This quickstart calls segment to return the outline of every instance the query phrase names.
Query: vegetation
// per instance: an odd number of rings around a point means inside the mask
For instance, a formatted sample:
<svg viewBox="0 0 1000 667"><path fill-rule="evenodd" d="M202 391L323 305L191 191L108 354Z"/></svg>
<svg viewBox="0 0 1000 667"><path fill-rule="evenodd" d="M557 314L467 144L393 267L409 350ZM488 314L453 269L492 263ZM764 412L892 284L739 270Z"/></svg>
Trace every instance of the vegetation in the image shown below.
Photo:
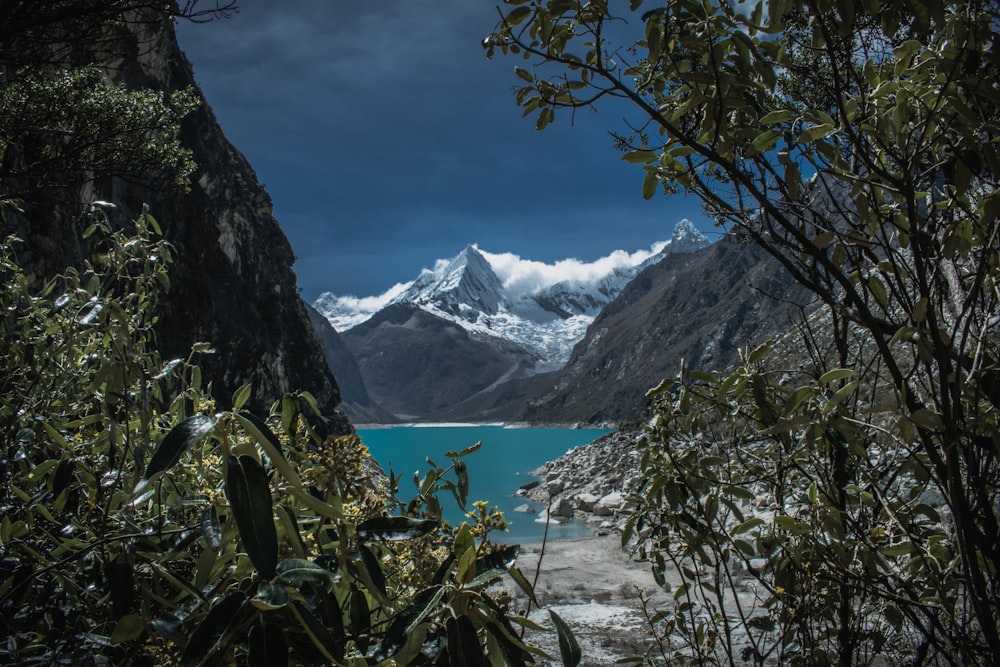
<svg viewBox="0 0 1000 667"><path fill-rule="evenodd" d="M251 393L249 385L238 390L232 410L219 410L202 384L195 358L211 352L207 344L196 345L189 358L160 361L151 332L156 302L167 284L170 252L150 214L142 215L132 230L111 232L97 208L85 235L96 238L97 250L85 267L50 280L39 295L31 294L12 239L2 246L4 275L0 410L3 518L0 522L0 608L6 642L0 650L5 664L206 664L234 658L252 664L418 664L461 654L521 665L532 656L506 611L506 597L488 592L486 587L511 567L519 549L493 546L488 536L498 523L488 511L473 511L459 528L442 521L438 493L452 492L464 507L469 492L464 457L476 448L449 453L449 466L430 468L407 503L396 498L399 480L385 478L356 436L322 437L322 419L309 393L286 396L265 420L241 409Z"/></svg>
<svg viewBox="0 0 1000 667"><path fill-rule="evenodd" d="M309 392L284 395L264 417L246 410L253 388L243 385L226 408L217 405L197 363L213 346L197 342L186 358L162 359L155 343L156 318L170 284L173 249L148 210L124 226L112 220L112 202L87 203L81 215L66 193L99 178L153 178L183 186L194 165L178 138L178 122L195 104L192 92L168 95L111 84L97 55L114 54L115 34L135 20L171 20L175 3L69 2L0 4L0 230L31 228L35 213L72 221L62 232L79 238L80 262L54 276L39 275L32 249L11 233L0 244L0 481L0 660L3 664L268 665L295 664L525 664L540 652L521 641L526 628L538 627L512 613L508 596L489 587L508 571L532 599L531 587L513 565L519 548L494 545L490 535L503 526L502 516L477 502L459 527L442 520L439 494L451 493L464 508L469 494L465 457L477 448L448 453L449 462L417 478L413 498L401 498L399 479L380 470L356 435L334 436ZM565 626L554 617L567 663L579 660L579 650ZM194 18L204 15L189 1L182 12Z"/></svg>
<svg viewBox="0 0 1000 667"><path fill-rule="evenodd" d="M216 4L208 10L196 0L181 4L143 0L111 0L99 3L74 0L44 3L0 2L0 177L5 197L21 205L35 203L48 204L67 195L70 188L108 176L137 180L159 187L173 184L184 188L194 167L190 154L177 140L180 119L197 107L197 98L191 90L166 93L149 90L131 90L121 83L112 83L108 75L111 61L128 62L131 57L122 36L140 25L177 19L205 20L234 10L233 3Z"/></svg>
<svg viewBox="0 0 1000 667"><path fill-rule="evenodd" d="M683 190L698 196L722 228L767 250L816 297L795 337L747 351L739 369L713 375L686 368L650 392L654 410L643 452L644 483L626 534L660 577L676 569L675 606L650 614L659 643L651 662L678 664L993 664L1000 653L1000 479L998 274L1000 259L997 131L1000 120L1000 6L993 2L829 1L769 2L509 0L495 31L484 43L489 53L517 54L526 60L515 99L544 129L561 112L606 104L627 120L615 136L624 159L644 169L643 196Z"/></svg>

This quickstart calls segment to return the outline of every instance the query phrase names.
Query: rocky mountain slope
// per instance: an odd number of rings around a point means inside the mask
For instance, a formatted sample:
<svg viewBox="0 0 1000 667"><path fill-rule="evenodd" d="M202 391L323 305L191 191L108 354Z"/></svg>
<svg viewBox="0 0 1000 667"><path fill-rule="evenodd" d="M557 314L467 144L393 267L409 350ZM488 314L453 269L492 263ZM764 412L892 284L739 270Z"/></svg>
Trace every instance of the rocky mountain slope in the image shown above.
<svg viewBox="0 0 1000 667"><path fill-rule="evenodd" d="M784 330L800 317L809 297L777 263L757 247L727 237L696 253L669 256L640 273L597 317L563 369L552 377L550 388L530 399L525 409L516 417L528 421L554 422L619 423L635 417L645 407L645 392L664 378L675 375L683 359L689 367L718 371L737 361L740 347L752 346Z"/></svg>
<svg viewBox="0 0 1000 667"><path fill-rule="evenodd" d="M347 420L334 414L340 399L339 389L324 360L323 350L298 293L293 250L272 213L272 201L242 154L227 140L206 100L201 107L182 122L182 141L198 165L188 194L167 187L153 188L120 178L82 184L72 197L81 203L100 200L114 202L116 222L128 221L147 203L176 250L171 272L171 289L162 306L157 336L165 357L186 357L194 341L210 341L216 353L199 357L206 380L223 403L244 382L253 384L252 408L261 411L287 390L307 390L314 394L325 412L335 418L334 432L347 432L351 428ZM111 54L77 53L83 63L104 57L112 78L134 88L174 91L197 86L192 67L178 46L172 22L156 14L152 20L128 22ZM41 205L28 212L30 223L23 226L28 255L39 275L46 275L82 260L75 229L79 210Z"/></svg>
<svg viewBox="0 0 1000 667"><path fill-rule="evenodd" d="M480 393L444 417L457 420L472 414L485 421L521 421L533 423L623 424L640 416L646 406L645 391L677 372L683 359L690 368L722 369L737 361L740 347L753 346L781 332L798 319L808 303L808 293L793 283L781 266L755 246L728 237L693 253L671 255L644 269L599 313L561 370L506 384L495 391Z"/></svg>
<svg viewBox="0 0 1000 667"><path fill-rule="evenodd" d="M354 357L339 334L326 319L307 303L306 308L311 322L321 342L327 364L337 381L342 401L339 406L339 410L350 419L353 424L387 424L399 421L374 401L369 394L360 370Z"/></svg>
<svg viewBox="0 0 1000 667"><path fill-rule="evenodd" d="M358 301L324 293L314 306L342 332L343 340L356 358L366 385L374 400L404 419L476 419L480 395L504 395L512 402L516 394L506 394L511 386L519 397L535 376L561 368L574 346L603 307L610 303L639 271L666 257L685 255L708 245L708 240L686 219L677 225L670 241L656 246L655 252L639 253L587 266L580 263L569 269L549 266L545 277L524 278L525 271L510 270L509 256L493 255L470 245L451 260L439 261L433 270L425 270L417 279L386 297L386 305L373 314L357 310Z"/></svg>

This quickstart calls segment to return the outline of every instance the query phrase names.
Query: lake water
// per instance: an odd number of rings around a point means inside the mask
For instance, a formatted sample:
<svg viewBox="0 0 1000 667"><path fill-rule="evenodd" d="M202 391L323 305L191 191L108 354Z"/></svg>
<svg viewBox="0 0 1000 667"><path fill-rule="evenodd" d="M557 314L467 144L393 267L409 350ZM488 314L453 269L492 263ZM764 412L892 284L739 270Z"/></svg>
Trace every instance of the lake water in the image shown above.
<svg viewBox="0 0 1000 667"><path fill-rule="evenodd" d="M483 500L502 509L510 526L508 534L493 533L494 541L505 543L541 542L545 524L536 521L537 514L515 512L513 508L529 502L524 497L516 495L518 488L535 479L531 471L577 446L587 444L609 431L600 429L569 429L525 428L498 426L437 425L433 426L404 426L364 429L358 431L374 458L388 471L391 466L396 475L401 475L399 497L407 501L417 492L412 479L414 471L419 471L422 478L430 466L425 462L428 457L441 467L446 467L451 461L444 455L448 450L459 451L481 440L482 448L465 457L470 481L469 508L474 500ZM582 522L573 521L562 524L550 523L548 539L572 538L591 534L593 529ZM450 494L440 496L446 519L457 525L465 517Z"/></svg>

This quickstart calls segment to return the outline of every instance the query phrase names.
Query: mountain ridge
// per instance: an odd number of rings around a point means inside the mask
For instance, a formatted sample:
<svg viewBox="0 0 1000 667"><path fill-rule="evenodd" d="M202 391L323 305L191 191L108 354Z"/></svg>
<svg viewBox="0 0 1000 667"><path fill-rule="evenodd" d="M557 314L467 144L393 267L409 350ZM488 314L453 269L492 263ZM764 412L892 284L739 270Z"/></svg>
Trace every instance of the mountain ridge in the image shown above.
<svg viewBox="0 0 1000 667"><path fill-rule="evenodd" d="M587 327L600 310L612 300L639 271L669 254L691 252L709 244L708 239L687 219L677 223L670 240L653 245L650 250L609 256L588 264L569 260L551 265L521 259L517 256L493 254L479 249L476 244L469 244L453 258L437 261L434 269L425 269L415 280L387 291L379 303L376 296L363 299L340 297L328 292L321 294L312 305L343 335L375 316L378 311L396 303L411 303L434 315L462 326L474 337L506 339L538 356L544 362L536 370L540 373L556 369L568 359L574 343L582 337ZM525 265L538 274L546 273L562 279L525 278ZM511 258L515 257L522 264L511 267ZM359 308L360 303L374 304L378 307Z"/></svg>

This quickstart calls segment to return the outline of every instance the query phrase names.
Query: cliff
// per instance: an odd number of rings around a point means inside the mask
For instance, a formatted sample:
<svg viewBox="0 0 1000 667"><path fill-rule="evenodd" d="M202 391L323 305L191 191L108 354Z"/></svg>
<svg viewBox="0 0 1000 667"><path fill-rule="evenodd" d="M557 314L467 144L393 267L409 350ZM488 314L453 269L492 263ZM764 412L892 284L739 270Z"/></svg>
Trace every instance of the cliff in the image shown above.
<svg viewBox="0 0 1000 667"><path fill-rule="evenodd" d="M151 185L138 174L84 182L66 200L77 204L52 206L43 202L26 208L26 220L18 223L33 269L42 277L83 259L78 232L73 230L83 203L100 199L115 203L117 223L133 219L146 203L176 250L171 272L171 289L162 305L157 335L163 358L186 357L193 342L210 341L216 353L199 357L205 380L222 403L228 402L233 391L248 381L253 387L252 409L264 411L287 390L311 391L330 420L333 433L346 433L353 430L346 418L335 412L341 395L298 292L293 250L272 212L272 201L243 155L226 139L209 105L198 90L192 67L178 46L171 20L155 13L121 24L111 49L106 42L82 53L78 45L65 65L74 66L96 62L107 69L111 77L133 89L172 91L193 87L202 100L202 106L183 120L181 139L198 166L187 193L162 185Z"/></svg>

